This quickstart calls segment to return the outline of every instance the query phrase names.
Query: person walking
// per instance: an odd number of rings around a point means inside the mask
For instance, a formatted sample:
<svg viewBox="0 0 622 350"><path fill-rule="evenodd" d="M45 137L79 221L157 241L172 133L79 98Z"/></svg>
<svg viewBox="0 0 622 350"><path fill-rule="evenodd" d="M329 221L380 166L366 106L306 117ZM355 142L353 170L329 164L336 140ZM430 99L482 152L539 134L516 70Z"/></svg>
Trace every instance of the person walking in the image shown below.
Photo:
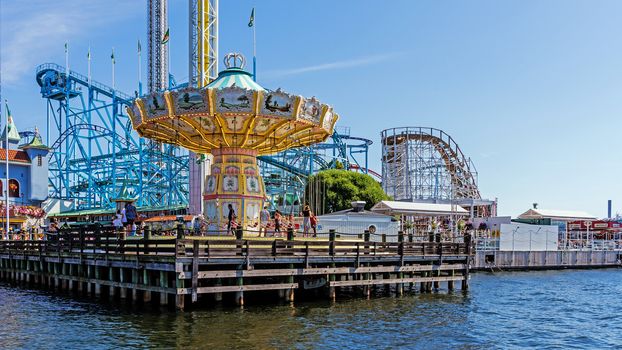
<svg viewBox="0 0 622 350"><path fill-rule="evenodd" d="M123 207L120 213L122 217L121 219L123 228L124 228L126 232L125 231L126 235L129 231L128 225L127 222L126 209L127 208Z"/></svg>
<svg viewBox="0 0 622 350"><path fill-rule="evenodd" d="M115 229L118 230L122 228L123 227L123 223L122 220L123 216L121 210L117 210L115 217L112 222Z"/></svg>
<svg viewBox="0 0 622 350"><path fill-rule="evenodd" d="M270 218L270 213L267 208L267 204L260 213L260 229L259 236L261 237L263 230L264 237L267 237L267 229L269 224Z"/></svg>
<svg viewBox="0 0 622 350"><path fill-rule="evenodd" d="M304 207L302 212L303 218L303 236L306 237L309 233L309 231L311 227L311 211L310 207L308 203L306 203Z"/></svg>
<svg viewBox="0 0 622 350"><path fill-rule="evenodd" d="M281 234L281 224L282 216L279 210L278 209L275 211L274 218L275 230L274 235L276 237L278 233L279 237Z"/></svg>
<svg viewBox="0 0 622 350"><path fill-rule="evenodd" d="M313 231L313 237L317 237L317 222L318 224L317 216L312 213L311 212L310 223L311 227Z"/></svg>
<svg viewBox="0 0 622 350"><path fill-rule="evenodd" d="M233 208L232 204L228 204L228 217L227 234L231 233L233 235L236 233L232 230L234 230L234 226L236 217L235 212Z"/></svg>
<svg viewBox="0 0 622 350"><path fill-rule="evenodd" d="M128 230L131 230L137 218L137 212L136 207L132 204L134 203L130 202L126 204L125 209L126 223L126 227L128 227Z"/></svg>

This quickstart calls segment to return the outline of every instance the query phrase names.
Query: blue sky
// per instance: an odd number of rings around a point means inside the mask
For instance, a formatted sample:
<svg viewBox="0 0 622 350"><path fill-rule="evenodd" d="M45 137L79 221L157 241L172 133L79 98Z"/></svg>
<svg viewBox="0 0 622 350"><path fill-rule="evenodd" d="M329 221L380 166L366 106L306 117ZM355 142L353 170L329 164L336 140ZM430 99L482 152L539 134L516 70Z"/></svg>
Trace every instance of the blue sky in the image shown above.
<svg viewBox="0 0 622 350"><path fill-rule="evenodd" d="M622 96L622 2L601 0L497 1L350 1L220 0L220 54L236 51L252 56L252 35L247 25L250 9L256 6L258 80L264 86L316 97L332 105L341 116L340 125L351 127L351 133L374 140L370 156L372 168L380 172L379 130L401 126L428 126L443 129L453 137L478 168L480 189L484 197L499 198L501 215L518 215L536 201L542 208L584 210L599 216L606 215L606 199L614 199L614 211L622 211L621 161ZM71 69L86 73L86 53L90 44L93 60L93 79L110 84L110 51L113 46L117 60L117 87L131 94L137 87L136 41L140 38L146 48L146 1L81 1L77 0L35 1L3 0L0 7L2 76L2 99L7 98L19 129L45 125L46 108L33 75L36 65L46 62L64 63L64 41L70 41ZM171 69L178 82L187 79L187 0L170 0Z"/></svg>

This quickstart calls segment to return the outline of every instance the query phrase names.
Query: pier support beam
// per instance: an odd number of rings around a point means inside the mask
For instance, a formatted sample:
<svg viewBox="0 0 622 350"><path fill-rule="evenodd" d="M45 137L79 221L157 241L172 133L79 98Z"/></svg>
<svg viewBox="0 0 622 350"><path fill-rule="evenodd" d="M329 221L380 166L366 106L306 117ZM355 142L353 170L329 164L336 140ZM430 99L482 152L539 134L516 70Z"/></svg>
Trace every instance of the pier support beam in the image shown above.
<svg viewBox="0 0 622 350"><path fill-rule="evenodd" d="M167 271L160 271L160 287L163 288L167 288L168 286L168 275ZM163 306L168 305L168 295L165 291L161 291L160 294L160 305Z"/></svg>
<svg viewBox="0 0 622 350"><path fill-rule="evenodd" d="M336 289L335 287L330 285L330 282L334 282L336 279L334 274L329 274L328 278L329 282L329 291L328 289L329 299L332 301L336 301ZM331 263L330 266L331 268L335 268L336 264L335 263Z"/></svg>
<svg viewBox="0 0 622 350"><path fill-rule="evenodd" d="M183 264L179 263L176 263L176 269L175 282L177 290L175 294L175 305L177 309L182 310L184 309L185 305L185 294L179 294L179 289L181 289L185 288L185 282L184 280L179 278L179 272L183 272L184 271Z"/></svg>
<svg viewBox="0 0 622 350"><path fill-rule="evenodd" d="M290 289L286 290L286 297L288 302L292 303L294 302L294 298L295 294L294 293L295 289L291 288L293 289ZM294 277L295 276L291 275L287 277L287 282L290 283L294 283ZM288 267L289 269L293 269L294 267L294 265L293 264L289 264Z"/></svg>
<svg viewBox="0 0 622 350"><path fill-rule="evenodd" d="M152 282L151 273L148 269L144 269L143 274L143 281L144 285L148 286L152 286ZM152 298L151 291L146 290L144 291L143 292L143 302L148 303L149 301L150 303Z"/></svg>
<svg viewBox="0 0 622 350"><path fill-rule="evenodd" d="M242 291L237 291L235 296L235 300L236 304L240 306L244 306L244 292ZM236 285L241 287L242 285L243 287L243 277L237 277L236 280ZM243 266L239 266L238 269L241 269L242 267ZM287 298L287 294L285 297Z"/></svg>
<svg viewBox="0 0 622 350"><path fill-rule="evenodd" d="M454 289L454 282L455 281L451 280L447 282L447 286L449 291L453 291ZM454 269L449 272L449 276L454 277L455 275Z"/></svg>

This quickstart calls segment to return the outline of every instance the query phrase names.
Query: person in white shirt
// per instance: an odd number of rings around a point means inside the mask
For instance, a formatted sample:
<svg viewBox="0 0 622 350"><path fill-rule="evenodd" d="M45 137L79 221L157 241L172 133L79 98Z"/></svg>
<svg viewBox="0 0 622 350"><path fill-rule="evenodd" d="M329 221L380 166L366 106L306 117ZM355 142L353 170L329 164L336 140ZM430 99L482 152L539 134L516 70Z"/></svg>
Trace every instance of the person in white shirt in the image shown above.
<svg viewBox="0 0 622 350"><path fill-rule="evenodd" d="M261 238L261 233L262 229L264 233L264 237L267 237L267 228L270 222L270 213L265 205L263 209L260 213L260 230L259 235Z"/></svg>
<svg viewBox="0 0 622 350"><path fill-rule="evenodd" d="M122 215L120 210L117 210L115 217L112 222L115 229L120 229L123 227L123 223L122 221L123 215Z"/></svg>

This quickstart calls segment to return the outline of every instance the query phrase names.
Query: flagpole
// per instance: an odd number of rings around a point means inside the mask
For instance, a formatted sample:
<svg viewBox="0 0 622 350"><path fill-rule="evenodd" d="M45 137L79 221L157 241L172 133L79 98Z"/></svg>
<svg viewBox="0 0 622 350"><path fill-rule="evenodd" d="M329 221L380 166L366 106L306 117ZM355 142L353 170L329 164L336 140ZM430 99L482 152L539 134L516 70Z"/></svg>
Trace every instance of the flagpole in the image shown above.
<svg viewBox="0 0 622 350"><path fill-rule="evenodd" d="M70 70L69 63L69 49L68 40L65 44L65 59L66 77L68 81L69 79L69 74Z"/></svg>
<svg viewBox="0 0 622 350"><path fill-rule="evenodd" d="M112 61L112 89L115 90L115 63L114 50L114 46L112 49L112 53L111 57Z"/></svg>
<svg viewBox="0 0 622 350"><path fill-rule="evenodd" d="M138 92L139 96L142 96L142 79L141 60L141 47L140 40L138 40Z"/></svg>
<svg viewBox="0 0 622 350"><path fill-rule="evenodd" d="M89 88L91 85L91 48L89 44L87 59L88 57L88 82Z"/></svg>
<svg viewBox="0 0 622 350"><path fill-rule="evenodd" d="M5 155L6 159L5 166L5 193L5 215L6 219L5 224L5 231L6 239L9 240L9 225L10 227L9 218L9 145L8 141L9 137L8 136L9 132L8 127L9 127L8 116L8 108L7 106L5 113ZM8 102L5 98L5 105L8 106Z"/></svg>
<svg viewBox="0 0 622 350"><path fill-rule="evenodd" d="M255 15L255 10L253 7L253 79L255 82L257 77L256 74L256 34Z"/></svg>

